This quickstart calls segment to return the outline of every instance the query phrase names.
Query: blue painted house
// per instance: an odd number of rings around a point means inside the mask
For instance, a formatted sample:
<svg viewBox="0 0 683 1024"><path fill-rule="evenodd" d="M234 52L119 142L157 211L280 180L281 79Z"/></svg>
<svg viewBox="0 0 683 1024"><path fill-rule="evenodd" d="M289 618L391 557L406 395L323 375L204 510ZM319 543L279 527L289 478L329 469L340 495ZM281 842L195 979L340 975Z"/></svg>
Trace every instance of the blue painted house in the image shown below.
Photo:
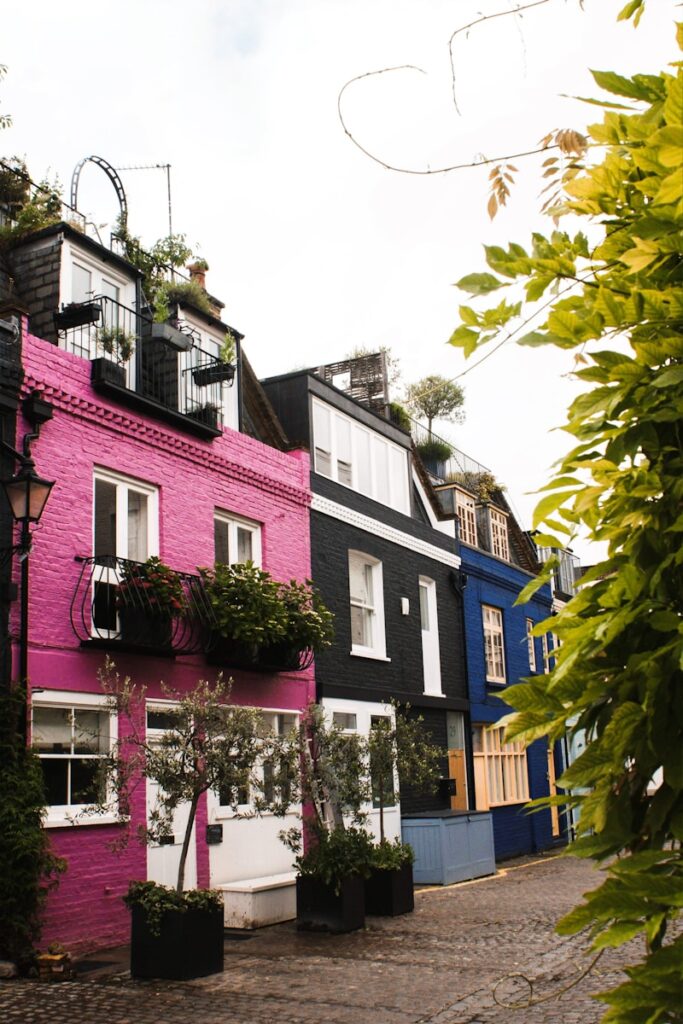
<svg viewBox="0 0 683 1024"><path fill-rule="evenodd" d="M526 802L549 793L562 769L560 748L550 751L544 739L526 749L519 743L504 742L504 728L489 728L511 711L505 702L506 691L525 676L545 672L553 638L530 636L533 627L552 613L551 587L544 585L528 603L515 607L516 598L540 568L537 549L528 535L520 528L502 490L489 471L454 449L447 462L427 464L444 511L455 514L459 532L461 563L459 586L462 593L471 720L471 755L469 777L469 807L492 812L497 860L540 851L565 841L563 817L554 809L529 814L523 810Z"/></svg>

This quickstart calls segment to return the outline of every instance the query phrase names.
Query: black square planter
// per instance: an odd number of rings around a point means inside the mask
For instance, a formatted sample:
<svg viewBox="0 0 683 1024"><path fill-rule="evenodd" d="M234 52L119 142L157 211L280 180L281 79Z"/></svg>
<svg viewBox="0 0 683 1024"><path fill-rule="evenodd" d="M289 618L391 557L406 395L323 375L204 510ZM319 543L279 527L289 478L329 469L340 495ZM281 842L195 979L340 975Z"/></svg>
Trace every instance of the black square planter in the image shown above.
<svg viewBox="0 0 683 1024"><path fill-rule="evenodd" d="M147 923L146 913L142 907L133 905L131 928L131 976L135 978L157 978L173 980L187 980L223 971L224 924L222 907L203 909L191 908L183 912L174 910L165 912L161 918L159 935L152 934Z"/></svg>
<svg viewBox="0 0 683 1024"><path fill-rule="evenodd" d="M297 929L341 933L358 929L364 927L364 879L357 875L350 875L341 880L339 893L335 893L335 887L311 876L297 876L296 882L297 892Z"/></svg>
<svg viewBox="0 0 683 1024"><path fill-rule="evenodd" d="M385 869L377 868L373 869L370 877L365 880L365 900L366 914L377 916L397 916L414 911L413 864L408 862L399 869Z"/></svg>
<svg viewBox="0 0 683 1024"><path fill-rule="evenodd" d="M155 614L149 610L123 606L119 609L120 639L124 642L151 648L171 648L173 619L167 614Z"/></svg>
<svg viewBox="0 0 683 1024"><path fill-rule="evenodd" d="M99 357L91 360L91 382L94 384L109 383L121 387L126 387L126 370L124 366L104 357Z"/></svg>

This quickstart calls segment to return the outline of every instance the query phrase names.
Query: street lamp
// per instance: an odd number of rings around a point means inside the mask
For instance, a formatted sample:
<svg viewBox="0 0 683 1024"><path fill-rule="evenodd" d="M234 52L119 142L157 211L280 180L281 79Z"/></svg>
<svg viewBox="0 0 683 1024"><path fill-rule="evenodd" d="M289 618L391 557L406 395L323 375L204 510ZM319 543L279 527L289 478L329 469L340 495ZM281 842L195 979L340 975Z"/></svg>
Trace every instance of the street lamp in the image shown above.
<svg viewBox="0 0 683 1024"><path fill-rule="evenodd" d="M21 525L19 556L21 563L21 591L19 645L19 682L28 690L28 621L29 599L29 558L31 546L30 524L40 520L54 483L38 476L35 472L34 462L30 455L30 442L36 435L27 435L24 441L24 454L19 453L4 441L2 446L16 458L20 465L19 472L10 480L1 482L15 522ZM27 726L27 703L24 712L20 717L19 730L25 741Z"/></svg>

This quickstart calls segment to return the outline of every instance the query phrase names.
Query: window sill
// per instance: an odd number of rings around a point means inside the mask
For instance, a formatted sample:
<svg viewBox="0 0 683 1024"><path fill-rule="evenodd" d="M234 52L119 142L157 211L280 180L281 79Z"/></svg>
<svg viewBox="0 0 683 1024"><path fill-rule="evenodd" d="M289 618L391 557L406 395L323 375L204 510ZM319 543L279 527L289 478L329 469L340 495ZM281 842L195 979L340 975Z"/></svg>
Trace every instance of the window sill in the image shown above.
<svg viewBox="0 0 683 1024"><path fill-rule="evenodd" d="M368 649L363 649L357 648L350 651L351 656L364 658L378 661L391 662L391 658Z"/></svg>
<svg viewBox="0 0 683 1024"><path fill-rule="evenodd" d="M447 695L442 692L431 692L427 690L424 690L423 693L424 696L438 698L443 698L445 699Z"/></svg>
<svg viewBox="0 0 683 1024"><path fill-rule="evenodd" d="M486 685L490 687L498 689L502 689L507 686L507 682L504 680L493 680L486 678Z"/></svg>
<svg viewBox="0 0 683 1024"><path fill-rule="evenodd" d="M46 818L43 823L43 827L48 829L57 828L66 828L90 826L105 826L122 824L126 821L113 814L85 816L79 817L76 812L73 817L63 817Z"/></svg>

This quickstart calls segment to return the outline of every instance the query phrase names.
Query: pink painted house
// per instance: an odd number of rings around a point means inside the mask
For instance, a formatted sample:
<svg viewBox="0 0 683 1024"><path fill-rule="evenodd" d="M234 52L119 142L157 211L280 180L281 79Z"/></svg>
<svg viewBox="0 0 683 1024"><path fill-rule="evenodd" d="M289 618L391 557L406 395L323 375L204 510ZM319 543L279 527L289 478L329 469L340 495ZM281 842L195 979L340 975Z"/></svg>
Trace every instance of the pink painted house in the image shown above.
<svg viewBox="0 0 683 1024"><path fill-rule="evenodd" d="M138 273L126 260L61 222L27 238L8 255L15 287L11 300L22 307L23 396L38 393L53 409L32 449L38 473L56 482L32 544L28 669L33 740L43 764L49 801L46 823L55 850L69 865L47 905L42 944L57 940L75 952L126 942L130 918L121 898L133 878L173 883L182 838L183 808L178 809L173 843L145 848L134 841L120 854L109 849L123 827L107 816L78 817L79 807L91 801L94 765L117 732L99 688L97 673L108 653L121 673L147 687L146 728L163 732L166 703L160 680L180 692L221 670L234 678L233 700L263 709L276 728L288 729L314 695L313 667L268 673L212 664L206 643L192 623L176 622L170 639L135 633L117 617L115 596L126 567L156 554L182 577L185 593L193 596L199 566L253 559L281 581L310 575L308 454L287 449L286 437L242 353L240 336L220 320L221 304L209 296L208 310L178 299L171 328L154 323L144 301ZM227 906L235 893L290 887L291 857L276 835L296 819L238 819L215 793L200 806L188 868L188 885L224 885ZM143 825L155 798L150 784L137 788L131 824ZM237 347L233 380L219 355L227 332ZM132 353L126 362L116 362L116 347L124 335ZM19 417L16 444L31 426Z"/></svg>

